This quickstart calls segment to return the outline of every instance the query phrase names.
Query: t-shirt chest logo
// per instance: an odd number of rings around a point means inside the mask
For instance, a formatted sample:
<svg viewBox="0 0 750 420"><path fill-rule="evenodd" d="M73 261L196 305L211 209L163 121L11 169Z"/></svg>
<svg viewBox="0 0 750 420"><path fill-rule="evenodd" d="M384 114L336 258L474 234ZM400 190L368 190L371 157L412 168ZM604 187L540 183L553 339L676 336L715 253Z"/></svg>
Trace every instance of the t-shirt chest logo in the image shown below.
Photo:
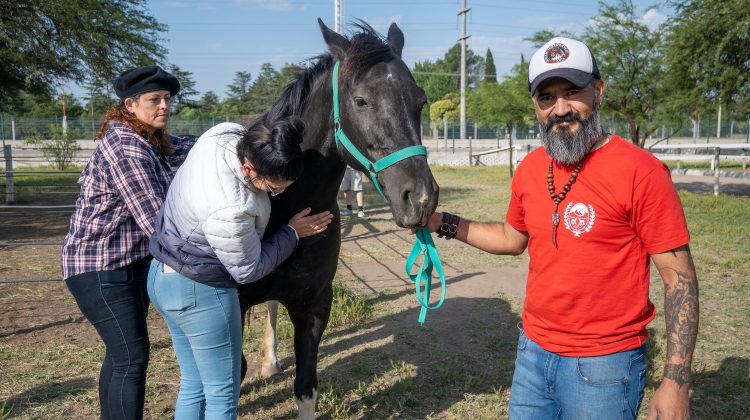
<svg viewBox="0 0 750 420"><path fill-rule="evenodd" d="M595 212L593 206L582 203L574 203L570 202L566 207L563 218L564 220L565 227L573 233L575 237L579 237L584 233L589 232L592 228L595 222Z"/></svg>

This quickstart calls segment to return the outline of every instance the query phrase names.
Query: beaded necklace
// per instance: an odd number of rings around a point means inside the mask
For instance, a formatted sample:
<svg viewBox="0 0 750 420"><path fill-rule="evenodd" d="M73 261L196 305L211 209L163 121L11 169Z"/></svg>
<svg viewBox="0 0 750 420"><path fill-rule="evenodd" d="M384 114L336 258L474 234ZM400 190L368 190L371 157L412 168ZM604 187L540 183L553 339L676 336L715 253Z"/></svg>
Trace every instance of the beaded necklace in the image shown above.
<svg viewBox="0 0 750 420"><path fill-rule="evenodd" d="M552 216L552 243L555 248L557 248L556 235L556 230L560 220L560 216L558 212L558 205L565 197L567 193L575 182L583 164L583 160L578 164L571 174L570 178L563 188L561 192L555 193L554 187L553 168L553 162L551 159L549 166L547 178L550 196L554 203L554 208Z"/></svg>

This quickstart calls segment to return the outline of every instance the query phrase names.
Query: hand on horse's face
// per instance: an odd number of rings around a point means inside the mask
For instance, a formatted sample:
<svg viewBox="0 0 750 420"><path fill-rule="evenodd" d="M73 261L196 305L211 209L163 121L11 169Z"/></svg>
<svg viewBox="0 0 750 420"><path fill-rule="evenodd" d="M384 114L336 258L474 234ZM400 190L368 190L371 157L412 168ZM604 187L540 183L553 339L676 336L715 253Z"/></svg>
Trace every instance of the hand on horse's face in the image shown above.
<svg viewBox="0 0 750 420"><path fill-rule="evenodd" d="M290 219L289 224L296 232L299 238L311 236L324 231L331 222L333 218L333 213L326 211L313 215L309 215L312 209L308 207L295 215Z"/></svg>

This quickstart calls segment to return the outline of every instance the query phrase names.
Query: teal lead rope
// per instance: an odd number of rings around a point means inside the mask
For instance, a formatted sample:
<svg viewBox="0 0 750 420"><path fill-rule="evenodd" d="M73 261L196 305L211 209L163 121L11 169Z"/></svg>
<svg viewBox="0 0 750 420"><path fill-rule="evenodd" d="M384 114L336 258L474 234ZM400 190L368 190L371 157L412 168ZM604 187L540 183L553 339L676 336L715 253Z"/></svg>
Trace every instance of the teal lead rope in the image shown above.
<svg viewBox="0 0 750 420"><path fill-rule="evenodd" d="M436 309L442 306L444 300L446 288L443 268L436 248L428 228L424 227L416 231L417 242L414 246L406 262L406 273L415 283L415 292L418 300L421 305L420 315L418 321L420 325L424 324L426 316L428 310ZM433 306L429 305L430 294L432 286L432 274L434 268L440 280L441 288L441 295L438 303ZM417 274L412 274L412 270L419 255L424 255Z"/></svg>
<svg viewBox="0 0 750 420"><path fill-rule="evenodd" d="M418 320L420 325L424 324L426 316L428 310L439 308L443 303L445 295L445 279L442 264L428 228L424 227L416 232L417 242L414 246L406 262L406 274L415 282L417 299L422 306ZM368 172L369 177L379 193L386 198L377 179L377 173L402 160L414 156L427 156L427 149L422 145L413 145L390 154L373 163L354 146L341 127L340 120L338 89L338 77L339 61L336 61L332 74L333 105L334 117L334 137L337 144L344 147ZM432 286L432 276L433 268L437 273L441 283L441 296L439 302L433 306L428 305ZM420 267L416 274L411 273L417 259L421 254L423 258Z"/></svg>

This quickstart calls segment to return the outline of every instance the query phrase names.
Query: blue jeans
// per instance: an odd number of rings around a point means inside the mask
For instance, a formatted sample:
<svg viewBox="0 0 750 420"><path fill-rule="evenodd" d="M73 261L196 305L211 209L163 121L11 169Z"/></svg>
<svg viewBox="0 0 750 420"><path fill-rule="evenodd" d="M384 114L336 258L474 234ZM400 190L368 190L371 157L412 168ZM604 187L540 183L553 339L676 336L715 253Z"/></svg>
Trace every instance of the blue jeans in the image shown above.
<svg viewBox="0 0 750 420"><path fill-rule="evenodd" d="M593 419L635 419L643 398L646 376L646 345L636 349L603 356L587 357L565 357L546 351L525 335L521 329L518 346L510 399L509 419L574 419L578 420Z"/></svg>
<svg viewBox="0 0 750 420"><path fill-rule="evenodd" d="M236 288L218 288L194 281L177 273L165 273L161 262L153 260L148 277L148 294L156 308L164 318L171 334L173 346L180 368L180 385L175 412L175 419L235 419L239 398L242 330L239 301Z"/></svg>
<svg viewBox="0 0 750 420"><path fill-rule="evenodd" d="M70 277L65 282L83 314L95 328L105 345L106 351L100 372L98 385L101 419L142 419L145 396L146 377L149 355L149 341L146 320L149 301L146 291L146 280L150 258L141 260L119 269L84 273Z"/></svg>

